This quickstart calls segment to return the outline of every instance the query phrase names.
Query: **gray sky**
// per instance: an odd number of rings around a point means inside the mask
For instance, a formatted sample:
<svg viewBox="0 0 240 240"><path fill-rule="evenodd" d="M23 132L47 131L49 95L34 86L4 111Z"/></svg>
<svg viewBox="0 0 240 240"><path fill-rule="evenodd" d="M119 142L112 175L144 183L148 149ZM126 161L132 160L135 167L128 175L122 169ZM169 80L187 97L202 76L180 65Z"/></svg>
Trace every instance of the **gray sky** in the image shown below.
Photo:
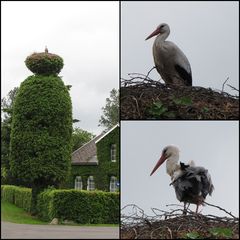
<svg viewBox="0 0 240 240"><path fill-rule="evenodd" d="M239 12L239 3L236 1L226 1L218 2L204 1L182 2L146 1L144 2L121 2L121 23L122 27L121 38L121 50L122 48L121 62L122 66L121 73L122 78L127 78L127 74L134 72L145 74L154 66L152 54L152 46L155 38L145 41L146 37L155 30L160 23L168 23L170 27L170 34L167 40L174 42L186 55L191 65L193 78L193 86L210 87L214 89L222 89L223 82L229 77L229 79L227 83L239 89ZM161 78L155 69L150 75L151 78L156 80ZM226 86L224 90L234 95L238 93Z"/></svg>
<svg viewBox="0 0 240 240"><path fill-rule="evenodd" d="M12 89L17 86L29 76L32 74L25 66L24 61L28 55L34 52L43 52L46 44L50 52L57 54L64 58L64 66L59 75L63 77L63 81L67 84L72 85L70 93L71 94L73 109L73 117L82 121L74 125L97 134L101 132L102 128L97 126L102 112L101 108L104 106L112 88L118 88L119 84L119 2L73 2L69 1L61 2L1 2L2 22L2 69L1 96L4 97Z"/></svg>
<svg viewBox="0 0 240 240"><path fill-rule="evenodd" d="M168 145L173 144L178 146L180 150L180 161L186 163L190 160L194 160L197 166L202 166L209 170L215 189L212 195L206 198L206 202L222 207L238 216L239 208L239 144L238 140L239 125L237 121L121 121L121 203L123 207L129 204L136 204L145 211L147 215L152 215L151 208L166 209L166 204L181 204L176 198L174 188L168 184L172 181L166 171L166 162L150 177L151 172L160 157L163 148ZM225 215L225 213L211 207L204 207L200 206L203 214L210 214ZM196 207L193 203L191 209L195 211Z"/></svg>

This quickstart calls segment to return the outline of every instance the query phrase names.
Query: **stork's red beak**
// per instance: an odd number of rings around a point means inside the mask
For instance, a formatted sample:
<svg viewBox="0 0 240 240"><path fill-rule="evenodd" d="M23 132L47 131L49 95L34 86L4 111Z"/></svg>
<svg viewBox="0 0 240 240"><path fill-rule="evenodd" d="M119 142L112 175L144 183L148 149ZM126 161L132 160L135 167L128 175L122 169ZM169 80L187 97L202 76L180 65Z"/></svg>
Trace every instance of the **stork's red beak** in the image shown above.
<svg viewBox="0 0 240 240"><path fill-rule="evenodd" d="M145 40L147 40L160 33L159 29L157 29L149 35Z"/></svg>
<svg viewBox="0 0 240 240"><path fill-rule="evenodd" d="M167 156L163 154L155 166L150 175L151 176L161 165L167 158Z"/></svg>

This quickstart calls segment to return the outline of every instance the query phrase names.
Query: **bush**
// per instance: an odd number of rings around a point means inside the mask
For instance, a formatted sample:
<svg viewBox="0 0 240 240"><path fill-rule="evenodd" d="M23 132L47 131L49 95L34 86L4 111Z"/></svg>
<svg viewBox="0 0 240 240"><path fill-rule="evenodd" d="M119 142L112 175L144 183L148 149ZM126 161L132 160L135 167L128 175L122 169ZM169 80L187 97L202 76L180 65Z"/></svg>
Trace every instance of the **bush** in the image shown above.
<svg viewBox="0 0 240 240"><path fill-rule="evenodd" d="M16 187L15 192L15 205L21 208L22 208L28 212L30 212L31 206L31 204L32 192L30 188L18 187Z"/></svg>
<svg viewBox="0 0 240 240"><path fill-rule="evenodd" d="M15 191L17 187L16 186L8 185L1 185L1 200L14 204L15 195Z"/></svg>
<svg viewBox="0 0 240 240"><path fill-rule="evenodd" d="M26 211L30 212L31 202L31 189L29 188L21 187L10 185L2 185L1 188L1 199L4 201L14 204L19 207L25 209Z"/></svg>
<svg viewBox="0 0 240 240"><path fill-rule="evenodd" d="M37 207L39 216L44 220L50 221L54 218L58 218L62 220L71 220L83 224L95 224L99 223L114 224L119 224L119 193L114 193L98 191L94 191L62 190L47 190L39 194L38 198Z"/></svg>
<svg viewBox="0 0 240 240"><path fill-rule="evenodd" d="M50 221L54 218L58 218L61 220L71 220L83 224L119 224L119 212L120 200L119 193L106 192L100 191L59 190L51 189L46 189L37 196L37 207L36 211L38 216L43 220ZM30 212L31 204L31 188L20 187L11 185L1 185L1 199L11 203Z"/></svg>

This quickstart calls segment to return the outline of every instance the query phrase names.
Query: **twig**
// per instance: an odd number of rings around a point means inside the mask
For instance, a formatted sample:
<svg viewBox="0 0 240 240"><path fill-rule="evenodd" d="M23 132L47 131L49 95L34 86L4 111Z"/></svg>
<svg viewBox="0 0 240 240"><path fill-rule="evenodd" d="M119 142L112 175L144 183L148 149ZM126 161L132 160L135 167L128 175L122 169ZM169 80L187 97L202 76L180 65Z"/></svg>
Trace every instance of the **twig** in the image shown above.
<svg viewBox="0 0 240 240"><path fill-rule="evenodd" d="M177 214L160 210L163 214L156 217L150 217L145 215L142 209L134 204L130 204L121 209L126 209L126 207L131 207L132 211L136 211L136 215L129 218L129 216L121 215L121 239L175 239L185 237L187 232L197 232L201 234L202 239L206 238L207 239L214 237L209 230L209 229L218 227L222 228L223 227L228 228L232 230L233 237L238 238L239 234L238 232L239 226L239 222L238 218L226 217L220 217L212 215L192 214L187 215ZM166 215L170 217L167 219L163 219L161 218ZM181 209L176 209L172 211L181 211ZM214 207L216 205L208 204ZM139 212L142 216L138 216ZM170 204L172 206L174 205Z"/></svg>
<svg viewBox="0 0 240 240"><path fill-rule="evenodd" d="M229 84L226 84L234 90L239 92L239 90L238 89L234 87Z"/></svg>
<svg viewBox="0 0 240 240"><path fill-rule="evenodd" d="M153 67L149 70L149 71L146 76L147 79L152 70L156 68L155 66Z"/></svg>
<svg viewBox="0 0 240 240"><path fill-rule="evenodd" d="M222 86L222 91L223 93L225 83L229 80L229 77L227 77L227 78L224 82Z"/></svg>
<svg viewBox="0 0 240 240"><path fill-rule="evenodd" d="M206 204L210 206L215 207L223 211L233 217L233 218L237 219L237 217L235 217L235 216L230 213L232 212L229 212L222 208L218 206L211 204L208 203L204 201L204 204Z"/></svg>

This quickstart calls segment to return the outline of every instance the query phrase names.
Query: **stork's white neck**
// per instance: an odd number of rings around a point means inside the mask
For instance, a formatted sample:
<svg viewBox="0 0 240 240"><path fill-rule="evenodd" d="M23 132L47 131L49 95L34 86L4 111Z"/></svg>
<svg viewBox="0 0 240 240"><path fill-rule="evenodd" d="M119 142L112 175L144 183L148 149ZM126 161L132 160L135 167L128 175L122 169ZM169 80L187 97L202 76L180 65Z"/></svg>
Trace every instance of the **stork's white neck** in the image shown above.
<svg viewBox="0 0 240 240"><path fill-rule="evenodd" d="M173 176L174 172L178 170L179 168L178 159L179 161L179 154L177 153L178 154L171 155L167 160L166 165L166 169L169 176L170 174L171 178L173 178Z"/></svg>
<svg viewBox="0 0 240 240"><path fill-rule="evenodd" d="M170 34L170 30L169 32L165 32L161 34L160 34L156 37L155 41L161 43L165 41L169 35Z"/></svg>

